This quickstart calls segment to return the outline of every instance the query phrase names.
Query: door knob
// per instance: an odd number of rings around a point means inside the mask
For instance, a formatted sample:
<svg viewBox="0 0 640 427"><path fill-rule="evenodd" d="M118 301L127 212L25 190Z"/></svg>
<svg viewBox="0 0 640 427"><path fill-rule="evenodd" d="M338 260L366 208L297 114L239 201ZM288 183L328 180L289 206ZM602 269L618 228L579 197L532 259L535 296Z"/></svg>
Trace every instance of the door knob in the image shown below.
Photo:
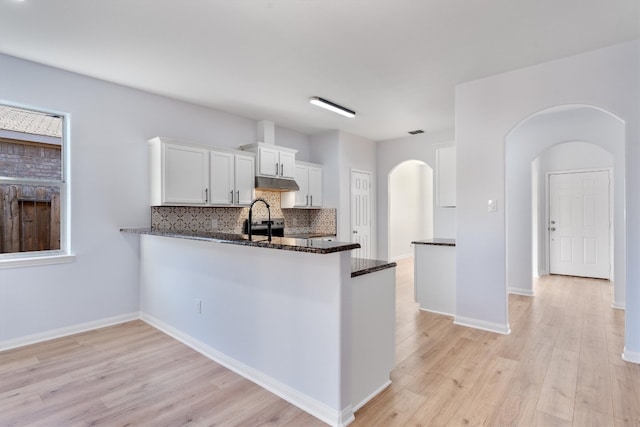
<svg viewBox="0 0 640 427"><path fill-rule="evenodd" d="M551 231L556 231L556 228L554 227L552 227L548 229Z"/></svg>

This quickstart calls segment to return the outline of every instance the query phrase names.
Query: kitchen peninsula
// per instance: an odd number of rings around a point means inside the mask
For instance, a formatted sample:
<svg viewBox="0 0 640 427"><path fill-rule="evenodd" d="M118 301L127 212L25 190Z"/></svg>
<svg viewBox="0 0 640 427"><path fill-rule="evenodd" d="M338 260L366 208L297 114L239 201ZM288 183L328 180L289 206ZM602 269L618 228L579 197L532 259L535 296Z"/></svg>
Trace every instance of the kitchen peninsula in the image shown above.
<svg viewBox="0 0 640 427"><path fill-rule="evenodd" d="M246 235L205 232L181 232L150 229L124 229L121 231L140 235L140 296L141 318L225 366L269 390L331 425L342 426L351 422L357 409L390 384L389 375L394 363L395 307L395 263L367 260L351 260L351 252L358 244L309 239L300 239L256 236L250 241Z"/></svg>

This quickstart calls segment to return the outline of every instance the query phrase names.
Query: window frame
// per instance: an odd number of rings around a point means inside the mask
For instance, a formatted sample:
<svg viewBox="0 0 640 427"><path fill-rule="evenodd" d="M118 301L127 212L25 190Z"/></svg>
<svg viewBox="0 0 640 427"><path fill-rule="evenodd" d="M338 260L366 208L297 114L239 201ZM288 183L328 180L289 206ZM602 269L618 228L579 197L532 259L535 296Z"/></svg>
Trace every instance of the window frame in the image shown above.
<svg viewBox="0 0 640 427"><path fill-rule="evenodd" d="M60 194L60 249L10 253L0 254L0 269L22 267L68 263L73 261L75 257L71 250L71 216L70 153L70 125L71 121L70 114L65 112L22 104L0 99L0 104L8 107L17 108L43 114L60 116L62 120L61 155L61 180L34 179L0 176L0 184L10 183L28 185L45 185L59 188Z"/></svg>

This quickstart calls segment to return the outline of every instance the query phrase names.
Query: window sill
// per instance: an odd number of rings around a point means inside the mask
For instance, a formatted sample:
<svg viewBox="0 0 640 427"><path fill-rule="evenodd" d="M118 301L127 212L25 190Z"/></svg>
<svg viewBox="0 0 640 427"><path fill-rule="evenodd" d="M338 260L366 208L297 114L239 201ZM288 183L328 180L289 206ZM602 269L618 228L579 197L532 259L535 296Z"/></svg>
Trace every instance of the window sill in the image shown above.
<svg viewBox="0 0 640 427"><path fill-rule="evenodd" d="M27 267L49 265L70 263L74 261L76 255L60 253L62 254L34 255L28 256L24 255L17 257L0 258L0 269Z"/></svg>

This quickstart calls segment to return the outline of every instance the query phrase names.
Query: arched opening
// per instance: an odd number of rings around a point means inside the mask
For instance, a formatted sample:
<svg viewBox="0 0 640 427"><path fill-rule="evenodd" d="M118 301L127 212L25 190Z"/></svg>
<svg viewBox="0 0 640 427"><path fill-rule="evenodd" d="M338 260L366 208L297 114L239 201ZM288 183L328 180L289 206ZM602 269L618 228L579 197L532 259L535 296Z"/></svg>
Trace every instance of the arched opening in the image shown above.
<svg viewBox="0 0 640 427"><path fill-rule="evenodd" d="M433 170L426 163L415 160L410 160L401 163L392 169L388 176L388 196L389 216L388 224L389 260L395 260L413 256L412 241L425 239L433 237Z"/></svg>
<svg viewBox="0 0 640 427"><path fill-rule="evenodd" d="M515 127L505 138L506 241L506 272L507 292L533 296L533 276L548 273L546 198L545 187L546 172L553 170L575 170L595 168L606 168L612 171L612 201L611 218L613 225L611 258L613 262L614 292L613 307L624 307L625 293L625 225L624 221L625 131L624 122L607 112L590 106L572 105L548 109L530 116Z"/></svg>

